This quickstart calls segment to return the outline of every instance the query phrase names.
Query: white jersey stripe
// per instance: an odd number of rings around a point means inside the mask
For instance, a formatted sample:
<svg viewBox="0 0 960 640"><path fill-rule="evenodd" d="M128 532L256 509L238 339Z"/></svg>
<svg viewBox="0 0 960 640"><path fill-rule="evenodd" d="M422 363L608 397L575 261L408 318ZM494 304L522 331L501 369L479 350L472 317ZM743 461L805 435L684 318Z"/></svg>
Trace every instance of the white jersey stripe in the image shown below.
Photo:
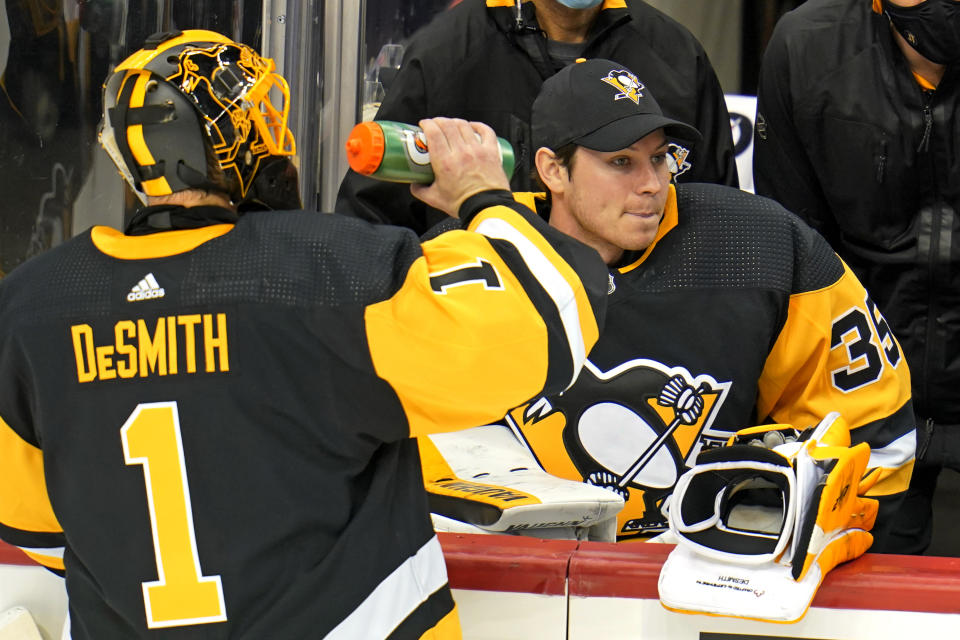
<svg viewBox="0 0 960 640"><path fill-rule="evenodd" d="M488 237L509 241L515 246L528 267L556 304L567 338L573 365L573 377L569 384L573 384L586 358L586 351L580 324L579 311L575 295L570 285L548 258L525 236L505 220L493 218L480 221L475 230Z"/></svg>
<svg viewBox="0 0 960 640"><path fill-rule="evenodd" d="M353 640L359 638L385 638L430 596L447 583L446 567L439 540L434 535L430 540L381 582L353 612L324 637L328 640Z"/></svg>
<svg viewBox="0 0 960 640"><path fill-rule="evenodd" d="M19 546L18 548L25 552L36 556L52 558L63 559L65 547L39 548L32 548Z"/></svg>
<svg viewBox="0 0 960 640"><path fill-rule="evenodd" d="M900 467L914 458L914 454L916 447L916 435L915 431L911 431L881 448L872 449L868 464L868 468L882 467L895 469Z"/></svg>

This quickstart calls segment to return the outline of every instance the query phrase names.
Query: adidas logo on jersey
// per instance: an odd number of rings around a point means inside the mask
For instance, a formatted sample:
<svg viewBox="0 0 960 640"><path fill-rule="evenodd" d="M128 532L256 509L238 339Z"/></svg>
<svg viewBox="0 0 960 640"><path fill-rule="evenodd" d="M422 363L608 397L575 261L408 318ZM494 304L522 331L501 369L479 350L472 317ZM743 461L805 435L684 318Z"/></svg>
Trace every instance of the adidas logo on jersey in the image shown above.
<svg viewBox="0 0 960 640"><path fill-rule="evenodd" d="M156 279L152 273L148 273L137 285L135 285L127 295L128 302L132 302L164 297L165 291L158 283Z"/></svg>

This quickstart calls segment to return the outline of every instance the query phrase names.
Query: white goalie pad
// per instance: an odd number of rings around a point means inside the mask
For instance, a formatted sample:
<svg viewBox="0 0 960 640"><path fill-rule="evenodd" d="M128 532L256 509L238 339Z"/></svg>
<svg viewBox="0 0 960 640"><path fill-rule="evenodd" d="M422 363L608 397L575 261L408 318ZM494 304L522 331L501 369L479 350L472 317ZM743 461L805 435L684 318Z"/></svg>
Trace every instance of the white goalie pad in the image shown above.
<svg viewBox="0 0 960 640"><path fill-rule="evenodd" d="M557 477L545 472L522 443L504 425L486 425L461 431L420 437L420 445L425 481L435 526L438 530L464 532L478 529L490 533L524 533L545 537L583 537L613 540L616 516L624 504L621 495L607 489Z"/></svg>
<svg viewBox="0 0 960 640"><path fill-rule="evenodd" d="M16 606L1 613L0 614L0 640L42 640L43 638L37 625L29 611L25 608L21 606Z"/></svg>

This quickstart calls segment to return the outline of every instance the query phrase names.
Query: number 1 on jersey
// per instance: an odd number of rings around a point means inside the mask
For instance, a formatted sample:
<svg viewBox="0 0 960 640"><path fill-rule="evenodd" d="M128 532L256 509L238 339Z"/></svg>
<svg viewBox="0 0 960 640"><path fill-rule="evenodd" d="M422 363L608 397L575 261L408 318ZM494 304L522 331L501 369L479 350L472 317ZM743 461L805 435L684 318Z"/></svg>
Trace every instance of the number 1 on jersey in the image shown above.
<svg viewBox="0 0 960 640"><path fill-rule="evenodd" d="M202 576L199 562L182 444L177 406L175 402L139 404L120 430L126 465L143 465L158 575L158 580L142 583L148 628L180 626L225 621L226 614L220 575Z"/></svg>

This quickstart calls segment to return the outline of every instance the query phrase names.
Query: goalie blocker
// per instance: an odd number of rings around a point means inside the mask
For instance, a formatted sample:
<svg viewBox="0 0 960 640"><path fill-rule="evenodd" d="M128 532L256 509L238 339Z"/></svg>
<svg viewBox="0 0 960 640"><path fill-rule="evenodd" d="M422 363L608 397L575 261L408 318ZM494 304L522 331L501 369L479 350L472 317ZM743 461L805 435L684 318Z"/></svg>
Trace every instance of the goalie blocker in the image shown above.
<svg viewBox="0 0 960 640"><path fill-rule="evenodd" d="M661 603L670 610L786 622L802 619L825 575L836 565L863 555L873 542L870 532L877 514L877 500L861 497L878 479L879 471L863 477L871 452L866 442L850 448L849 428L836 411L791 442L787 425L769 425L738 432L728 447L702 452L693 468L680 477L667 505L669 526L678 543L661 569L658 587ZM784 442L769 449L744 442L763 443L771 440Z"/></svg>

